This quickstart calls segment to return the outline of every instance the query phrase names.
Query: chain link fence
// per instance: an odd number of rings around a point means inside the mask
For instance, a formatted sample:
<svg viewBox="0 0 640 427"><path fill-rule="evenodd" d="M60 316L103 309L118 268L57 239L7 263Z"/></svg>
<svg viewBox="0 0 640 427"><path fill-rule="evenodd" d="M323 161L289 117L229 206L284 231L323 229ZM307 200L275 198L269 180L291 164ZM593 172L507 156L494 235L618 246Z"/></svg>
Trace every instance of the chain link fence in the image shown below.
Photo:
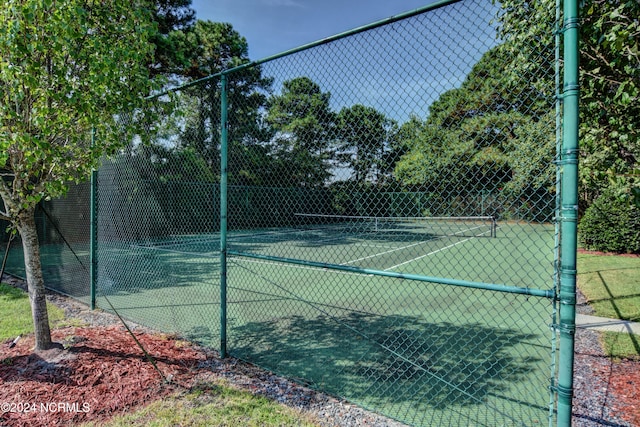
<svg viewBox="0 0 640 427"><path fill-rule="evenodd" d="M91 216L89 199L91 190L89 182L72 186L65 197L43 202L38 206L35 216L39 239L42 270L47 287L86 303L90 304L90 226ZM21 278L25 278L24 260L20 236L11 232L8 222L0 221L0 243L2 250L5 272Z"/></svg>
<svg viewBox="0 0 640 427"><path fill-rule="evenodd" d="M556 305L559 278L560 140L558 25L555 9L536 16L543 32L512 39L505 32L507 11L491 1L471 0L439 3L252 64L247 64L153 98L144 121L148 132L132 140L127 148L100 167L95 180L95 252L91 258L89 186L77 186L64 201L45 203L41 220L43 243L59 249L45 274L48 286L87 301L91 279L88 267L93 261L96 305L143 324L181 335L411 425L520 425L555 424L558 411Z"/></svg>

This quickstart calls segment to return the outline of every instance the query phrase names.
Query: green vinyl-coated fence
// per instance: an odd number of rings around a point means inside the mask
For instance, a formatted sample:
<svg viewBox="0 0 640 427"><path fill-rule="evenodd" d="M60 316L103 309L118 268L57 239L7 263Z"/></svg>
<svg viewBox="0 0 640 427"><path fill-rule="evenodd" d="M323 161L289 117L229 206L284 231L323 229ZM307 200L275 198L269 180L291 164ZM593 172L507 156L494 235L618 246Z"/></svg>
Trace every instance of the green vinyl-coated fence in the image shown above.
<svg viewBox="0 0 640 427"><path fill-rule="evenodd" d="M104 162L89 184L75 187L65 199L44 203L40 219L45 277L50 287L143 324L180 335L350 401L411 425L570 425L571 413L575 290L577 131L577 2L561 5L464 0L440 2L260 61L247 63L150 98L147 114L130 114L127 120L144 120L147 133L133 139L120 154ZM8 270L20 275L20 246L14 243Z"/></svg>

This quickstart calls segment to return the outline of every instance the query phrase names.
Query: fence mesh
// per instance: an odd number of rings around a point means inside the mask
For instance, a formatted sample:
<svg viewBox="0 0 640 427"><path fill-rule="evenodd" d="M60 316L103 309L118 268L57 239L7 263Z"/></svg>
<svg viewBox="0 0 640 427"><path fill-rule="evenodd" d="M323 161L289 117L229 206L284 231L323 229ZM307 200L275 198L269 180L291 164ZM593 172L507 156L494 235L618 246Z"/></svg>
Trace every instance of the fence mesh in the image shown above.
<svg viewBox="0 0 640 427"><path fill-rule="evenodd" d="M36 211L36 222L40 247L42 270L47 286L59 292L89 304L90 300L90 187L87 183L72 186L65 197L44 202L39 205ZM6 255L4 271L20 278L25 278L24 260L21 239L17 233L12 239L8 223L0 221L2 255Z"/></svg>
<svg viewBox="0 0 640 427"><path fill-rule="evenodd" d="M442 5L304 49L229 71L153 100L147 133L136 138L121 153L101 166L97 182L97 305L142 323L216 347L223 332L230 354L412 425L532 425L554 421L555 334L548 326L554 322L557 186L555 162L558 125L554 19L542 20L543 34L530 33L515 41L502 31L505 12L497 2L471 0ZM42 222L47 244L76 247L74 257L59 254L46 278L48 285L82 299L88 295L88 189L83 186L74 190L84 195L45 205L58 228L79 233L60 242L44 216ZM226 291L226 318L221 318L221 285ZM228 157L226 170L219 160Z"/></svg>
<svg viewBox="0 0 640 427"><path fill-rule="evenodd" d="M230 90L228 194L229 218L228 346L231 354L414 425L534 425L550 418L548 390L552 359L550 323L553 309L551 300L441 284L452 278L462 285L478 282L547 290L553 286L555 183L555 90L553 79L540 86L540 74L508 73L512 59L497 37L499 8L486 2L465 1L263 63L258 70L273 81L261 114L264 137L254 138L253 130L236 125L251 108ZM553 70L554 46L534 44L529 47L539 55L536 72ZM244 77L228 74L231 85Z"/></svg>

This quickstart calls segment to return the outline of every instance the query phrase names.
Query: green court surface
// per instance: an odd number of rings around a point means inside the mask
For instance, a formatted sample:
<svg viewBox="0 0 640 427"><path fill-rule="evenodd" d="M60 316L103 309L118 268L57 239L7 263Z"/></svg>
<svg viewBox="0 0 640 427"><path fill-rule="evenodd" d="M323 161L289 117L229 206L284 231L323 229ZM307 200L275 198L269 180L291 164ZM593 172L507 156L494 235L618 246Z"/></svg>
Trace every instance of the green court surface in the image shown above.
<svg viewBox="0 0 640 427"><path fill-rule="evenodd" d="M550 371L550 306L548 302L517 295L500 295L492 292L371 276L351 277L345 273L329 272L321 275L286 265L272 264L269 270L241 260L232 260L236 280L230 291L229 318L229 348L233 354L315 386L416 425L434 425L437 418L455 418L451 425L467 425L486 404L493 416L485 425L530 425L546 418L548 397L544 385ZM408 414L416 410L424 416L423 420L407 419Z"/></svg>
<svg viewBox="0 0 640 427"><path fill-rule="evenodd" d="M363 231L338 233L331 229L230 231L228 245L235 255L228 257L228 349L231 354L297 380L415 425L431 425L447 420L452 425L534 425L547 422L550 398L547 387L551 371L552 303L543 298L335 270L332 265L541 289L552 289L554 231L553 226L503 223L497 228L496 237L439 234L413 229L400 232ZM154 242L98 245L98 307L116 311L124 318L168 332L175 332L216 349L219 345L220 323L220 269L219 239L218 235L176 236ZM70 257L61 248L49 247L42 252L45 266ZM276 261L277 257L326 263L326 268Z"/></svg>
<svg viewBox="0 0 640 427"><path fill-rule="evenodd" d="M546 299L334 270L331 264L370 269L543 289L552 288L553 227L527 224L500 224L495 237L446 235L414 228L401 232L357 229L347 233L325 228L230 231L228 249L249 255L228 257L228 348L231 354L305 383L416 425L429 425L451 419L454 425L466 425L488 409L491 414L484 425L533 425L545 422L550 398L546 387L551 370L551 303ZM100 255L114 265L109 271L135 257L140 268L135 279L125 272L109 278L115 282L136 280L146 282L132 290L111 292L109 299L121 313L166 330L177 331L213 347L218 347L219 257L218 235L177 237L150 245L116 249L112 256ZM326 263L327 267L297 265L259 257L286 258ZM157 286L165 281L173 286Z"/></svg>

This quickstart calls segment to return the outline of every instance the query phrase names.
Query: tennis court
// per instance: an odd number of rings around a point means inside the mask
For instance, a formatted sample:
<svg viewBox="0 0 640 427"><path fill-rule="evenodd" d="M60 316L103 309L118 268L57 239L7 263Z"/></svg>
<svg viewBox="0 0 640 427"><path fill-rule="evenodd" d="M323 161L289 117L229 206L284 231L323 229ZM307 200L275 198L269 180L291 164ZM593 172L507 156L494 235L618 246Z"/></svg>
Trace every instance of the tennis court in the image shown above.
<svg viewBox="0 0 640 427"><path fill-rule="evenodd" d="M140 131L120 153L102 163L89 185L73 197L43 203L50 212L39 220L46 285L88 302L96 289L96 307L115 311L131 321L178 334L316 388L413 425L570 425L571 409L576 266L578 107L576 2L524 10L537 23L525 39L508 35L524 21L516 9L483 0L445 0L256 62L248 62L149 98L146 110L122 115L123 121L140 119ZM7 268L20 275L20 249L12 251Z"/></svg>
<svg viewBox="0 0 640 427"><path fill-rule="evenodd" d="M460 221L435 225L416 224L416 219L389 222L340 219L329 224L308 224L280 229L236 230L229 232L228 285L228 345L235 356L272 369L281 374L416 425L438 424L456 416L455 424L466 424L492 408L494 417L479 425L516 425L521 418L534 425L548 415L549 394L543 384L551 371L550 322L553 308L548 300L519 295L369 274L367 269L448 278L460 278L472 282L497 283L499 277L516 278L505 286L543 286L535 280L552 274L552 260L535 260L527 251L553 241L553 226L500 223L493 229L482 220L466 220L464 233ZM220 333L220 269L219 234L179 235L146 244L103 245L99 253L98 306L115 309L125 318L166 331L179 333L204 344L217 347ZM481 233L471 237L469 229L483 222ZM551 246L537 252L552 254ZM461 263L461 259L479 261Z"/></svg>
<svg viewBox="0 0 640 427"><path fill-rule="evenodd" d="M305 383L416 425L448 423L459 425L475 420L476 425L505 425L536 424L548 416L549 394L544 383L551 373L552 334L549 329L553 308L549 300L520 295L382 276L367 270L524 287L543 288L552 276L553 226L491 221L485 217L428 221L423 218L304 218L294 227L230 231L228 267L228 345L234 355ZM124 318L168 332L175 332L215 348L220 337L220 237L218 233L173 236L159 240L124 244L100 244L98 255L98 306L117 310ZM55 275L55 265L88 260L88 247L73 254L64 245L43 245L44 270ZM506 277L513 279L508 284L499 281ZM536 253L550 257L542 260Z"/></svg>

